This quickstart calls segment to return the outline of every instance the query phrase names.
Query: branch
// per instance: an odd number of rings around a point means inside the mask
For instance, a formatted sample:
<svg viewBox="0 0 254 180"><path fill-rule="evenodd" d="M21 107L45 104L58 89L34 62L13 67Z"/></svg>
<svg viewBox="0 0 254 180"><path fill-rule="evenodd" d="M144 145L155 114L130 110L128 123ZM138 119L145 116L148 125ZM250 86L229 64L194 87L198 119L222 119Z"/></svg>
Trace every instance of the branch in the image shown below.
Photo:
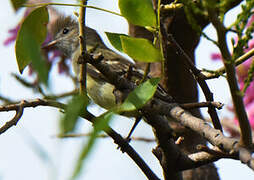
<svg viewBox="0 0 254 180"><path fill-rule="evenodd" d="M105 132L113 139L116 144L118 144L122 151L127 153L138 166L143 172L149 180L159 180L159 179L153 172L140 156L137 153L129 144L128 142L112 129L108 126L108 127L105 128L110 128L110 129Z"/></svg>
<svg viewBox="0 0 254 180"><path fill-rule="evenodd" d="M229 155L230 154L219 155L215 155L208 152L206 152L202 151L204 152L199 152L191 154L188 155L188 159L185 159L185 163L183 163L179 166L178 167L179 169L177 170L181 171L195 168L211 163L216 161L222 158L238 159L237 158L237 156Z"/></svg>
<svg viewBox="0 0 254 180"><path fill-rule="evenodd" d="M225 69L225 67L222 67L218 69L213 72L209 72L205 70L202 70L202 73L205 75L206 79L210 79L217 78L226 72ZM241 56L235 60L235 67L239 66L241 64L246 61L253 56L254 56L254 48L252 49L244 54L244 55Z"/></svg>
<svg viewBox="0 0 254 180"><path fill-rule="evenodd" d="M25 101L21 101L17 106L16 113L14 117L9 121L4 124L0 129L0 135L6 131L13 126L16 126L21 117L22 117L24 109Z"/></svg>
<svg viewBox="0 0 254 180"><path fill-rule="evenodd" d="M216 9L213 8L211 4L207 4L207 8L210 20L215 28L217 33L219 48L223 58L224 67L227 74L227 81L229 85L232 98L236 115L238 119L241 131L241 139L240 143L244 146L249 148L252 143L252 140L251 129L246 111L244 105L243 101L238 85L236 77L234 62L228 48L226 40L226 29L222 23L217 16Z"/></svg>
<svg viewBox="0 0 254 180"><path fill-rule="evenodd" d="M86 86L87 74L87 65L86 56L87 52L86 43L85 29L86 23L85 25L86 18L85 20L86 14L86 10L87 0L83 0L81 1L83 6L80 7L79 20L79 34L80 54L80 58L81 56L83 61L80 62L79 80L80 86L80 94L84 94L85 95L87 94L86 90L87 84Z"/></svg>
<svg viewBox="0 0 254 180"><path fill-rule="evenodd" d="M180 107L179 105L175 103L175 104L171 103L171 104L164 102L158 99L154 99L142 108L148 111L154 110L151 112L155 113L168 116L179 122L182 125L191 129L205 138L213 145L218 147L223 150L227 152L237 149L238 145L238 140L224 136L222 132L219 130L213 128L206 122L202 119L196 117L192 115L188 112Z"/></svg>

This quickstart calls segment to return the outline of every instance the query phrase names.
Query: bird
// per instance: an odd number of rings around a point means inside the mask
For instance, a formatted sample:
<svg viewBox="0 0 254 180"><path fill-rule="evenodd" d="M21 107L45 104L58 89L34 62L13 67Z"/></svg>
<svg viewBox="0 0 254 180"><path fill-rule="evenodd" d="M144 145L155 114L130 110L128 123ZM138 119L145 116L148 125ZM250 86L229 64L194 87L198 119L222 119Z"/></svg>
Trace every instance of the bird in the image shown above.
<svg viewBox="0 0 254 180"><path fill-rule="evenodd" d="M49 28L49 31L52 36L52 40L42 47L45 49L56 49L60 51L65 57L71 59L74 72L78 75L79 71L79 66L78 62L81 52L80 53L79 34L79 25L77 21L73 17L69 16L65 16L61 15L54 21ZM110 49L106 46L101 38L97 32L93 29L85 26L86 46L88 52L91 51L95 54L97 53L101 53L103 57L103 61L108 64L113 71L122 74L127 73L131 66L135 71L135 76L139 81L143 78L144 74L143 70L138 68L135 64L119 54ZM95 103L103 108L108 110L116 106L119 102L114 93L115 87L114 85L109 83L104 75L97 70L91 65L87 63L87 94ZM130 140L129 138L136 126L140 122L141 117L139 112L135 111L122 114L120 115L131 117L135 117L136 119L135 123L130 131L127 139ZM169 97L164 89L159 85L157 89L156 93L163 98L167 98Z"/></svg>
<svg viewBox="0 0 254 180"><path fill-rule="evenodd" d="M44 49L56 49L60 51L65 57L71 59L73 70L77 76L79 72L78 64L78 60L80 55L79 34L79 27L78 23L75 19L70 16L66 16L60 15L50 27L49 32L53 38L49 43L43 46ZM109 109L115 106L117 103L116 97L113 93L115 86L111 84L106 81L106 77L98 71L91 65L87 63L87 92L90 98L97 104L105 109ZM135 64L130 61L121 55L108 48L103 41L97 32L93 29L86 26L85 28L86 44L88 52L92 50L94 54L101 53L104 58L103 61L110 65L113 70L122 74L127 71L131 67L135 67ZM142 77L142 73L140 70L139 77Z"/></svg>

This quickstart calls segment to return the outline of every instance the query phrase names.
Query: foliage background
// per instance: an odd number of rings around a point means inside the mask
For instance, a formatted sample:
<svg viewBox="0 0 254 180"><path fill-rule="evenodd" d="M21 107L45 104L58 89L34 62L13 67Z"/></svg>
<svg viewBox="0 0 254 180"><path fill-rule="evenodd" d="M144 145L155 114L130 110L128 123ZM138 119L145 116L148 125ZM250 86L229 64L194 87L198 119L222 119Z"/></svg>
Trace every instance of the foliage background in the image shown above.
<svg viewBox="0 0 254 180"><path fill-rule="evenodd" d="M86 138L66 139L59 139L54 137L58 131L58 120L60 116L58 110L46 107L41 107L34 109L26 109L24 114L17 126L12 128L6 133L2 134L0 138L1 145L0 152L0 158L2 163L0 165L0 179L8 180L21 179L67 179L73 170L73 166L78 156L81 147ZM142 173L136 166L126 155L117 150L111 139L99 139L96 144L94 150L88 158L84 169L80 179L120 179L145 179ZM3 43L7 36L8 30L16 25L23 14L22 9L16 16L8 0L4 1L0 7L0 20L2 28L0 32L0 92L8 97L19 99L36 98L36 94L19 85L9 73L18 73L14 52L14 44L4 48ZM113 31L121 33L127 33L128 29L127 24L122 18L94 10L88 9L87 22L89 26L93 27L101 32L106 31ZM221 160L215 163L218 168L221 179L238 179L243 178L248 180L254 178L253 172L247 166L241 165L240 161L226 160ZM196 53L198 67L210 69L215 69L223 65L219 62L214 63L210 61L210 53L218 51L213 44L203 39L202 39ZM160 169L159 163L150 151L155 145L155 143L136 142L131 142L136 149L144 158L154 171L157 174L162 178L162 173ZM225 79L221 78L217 80L209 80L208 82L212 92L214 92L215 101L219 101L225 103L226 105L230 103L229 91ZM57 70L55 67L51 73L50 85L52 91L58 93L72 89L70 80L63 75L61 76L57 75ZM133 123L125 119L121 122L117 121L112 121L112 127L126 135L132 124ZM103 1L95 0L90 4L116 11L117 7L116 1L112 0ZM142 123L135 132L134 136L152 136L152 131L146 124ZM84 121L80 121L78 132L88 132L91 128L89 124ZM228 15L226 23L231 24L240 8L235 8ZM0 113L0 125L6 120L12 118L13 112ZM65 8L61 7L59 11L63 11L67 14L71 14L74 8ZM211 37L215 37L215 31L209 27L205 30ZM97 107L90 108L98 114L103 111ZM222 115L232 117L231 114L227 113ZM26 69L24 73L26 77L28 73ZM207 112L203 111L204 115Z"/></svg>

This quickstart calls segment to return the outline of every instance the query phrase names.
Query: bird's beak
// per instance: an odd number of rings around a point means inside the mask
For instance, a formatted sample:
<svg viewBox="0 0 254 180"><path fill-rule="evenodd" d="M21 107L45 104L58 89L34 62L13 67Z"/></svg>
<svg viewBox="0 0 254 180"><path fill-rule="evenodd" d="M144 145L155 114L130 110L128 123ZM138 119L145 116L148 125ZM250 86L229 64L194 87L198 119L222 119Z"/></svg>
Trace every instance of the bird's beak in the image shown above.
<svg viewBox="0 0 254 180"><path fill-rule="evenodd" d="M42 46L41 48L46 50L50 50L56 48L56 45L58 41L56 40L54 40Z"/></svg>

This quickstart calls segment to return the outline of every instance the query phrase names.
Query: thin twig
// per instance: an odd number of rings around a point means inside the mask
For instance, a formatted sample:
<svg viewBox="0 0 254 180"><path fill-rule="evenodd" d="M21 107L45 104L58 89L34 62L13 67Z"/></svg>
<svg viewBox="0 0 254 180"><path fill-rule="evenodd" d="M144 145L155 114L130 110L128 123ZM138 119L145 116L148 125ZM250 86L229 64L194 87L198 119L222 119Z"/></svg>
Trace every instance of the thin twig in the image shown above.
<svg viewBox="0 0 254 180"><path fill-rule="evenodd" d="M220 108L221 110L224 104L219 102L198 102L196 103L188 103L180 104L179 106L185 109L189 109L188 110L190 109L199 108L212 106L220 110Z"/></svg>
<svg viewBox="0 0 254 180"><path fill-rule="evenodd" d="M6 131L13 126L16 126L18 122L22 116L23 114L25 101L21 101L18 105L18 108L16 109L16 113L14 117L9 121L6 122L0 129L0 134L4 133Z"/></svg>
<svg viewBox="0 0 254 180"><path fill-rule="evenodd" d="M118 13L112 11L97 7L93 6L86 5L80 4L75 4L59 3L38 3L36 4L25 4L22 6L27 7L32 7L47 6L51 5L54 6L52 5L61 6L70 6L81 7L85 7L98 10L106 12L122 17L122 15Z"/></svg>
<svg viewBox="0 0 254 180"><path fill-rule="evenodd" d="M210 79L217 78L226 72L225 69L225 67L222 67L212 72L208 72L207 70L202 70L202 73L205 75L206 79ZM253 56L254 56L254 48L250 50L243 55L236 59L235 61L235 65L236 67L238 66Z"/></svg>
<svg viewBox="0 0 254 180"><path fill-rule="evenodd" d="M67 92L60 94L52 94L44 96L45 99L50 99L54 100L67 97L77 94L78 94L78 90L72 90L74 91Z"/></svg>
<svg viewBox="0 0 254 180"><path fill-rule="evenodd" d="M10 74L20 83L24 86L31 89L36 90L34 91L38 92L44 96L45 96L45 92L44 94L43 90L37 82L29 82L20 76L14 73Z"/></svg>
<svg viewBox="0 0 254 180"><path fill-rule="evenodd" d="M59 134L54 137L63 138L69 138L84 137L91 136L91 133L77 133L73 134ZM133 141L140 141L144 142L151 143L155 142L155 139L153 138L137 137L131 137L130 139ZM96 136L98 137L96 138L109 138L109 136L105 134L101 134Z"/></svg>

